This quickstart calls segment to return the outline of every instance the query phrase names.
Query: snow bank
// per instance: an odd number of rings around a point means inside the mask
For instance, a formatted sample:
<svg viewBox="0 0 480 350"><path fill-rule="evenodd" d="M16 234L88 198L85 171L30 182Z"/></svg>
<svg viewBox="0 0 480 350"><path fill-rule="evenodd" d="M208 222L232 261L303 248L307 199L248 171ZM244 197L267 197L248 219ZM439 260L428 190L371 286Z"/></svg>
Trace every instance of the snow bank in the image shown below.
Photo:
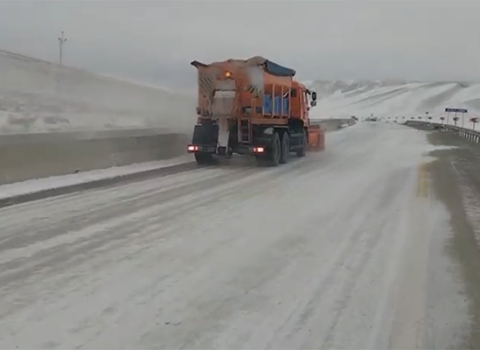
<svg viewBox="0 0 480 350"><path fill-rule="evenodd" d="M317 118L347 118L354 115L362 119L373 114L379 118L398 117L408 119L420 116L425 117L427 112L436 120L445 115L444 111L446 107L465 108L469 110L468 119L480 116L480 83L442 82L434 83L395 81L324 81L319 80L308 82L307 86L318 92L319 100L317 106L312 111L312 117Z"/></svg>
<svg viewBox="0 0 480 350"><path fill-rule="evenodd" d="M0 50L0 134L63 131L98 130L161 127L171 128L177 131L190 130L196 118L194 94L173 91L163 88L143 85L133 82L95 74L82 70L66 67L60 68L54 64Z"/></svg>
<svg viewBox="0 0 480 350"><path fill-rule="evenodd" d="M138 173L164 168L187 163L192 162L192 157L189 155L166 160L134 164L126 166L114 167L105 169L89 171L73 174L31 180L4 185L0 185L0 199L2 199L54 189L85 183L113 178Z"/></svg>

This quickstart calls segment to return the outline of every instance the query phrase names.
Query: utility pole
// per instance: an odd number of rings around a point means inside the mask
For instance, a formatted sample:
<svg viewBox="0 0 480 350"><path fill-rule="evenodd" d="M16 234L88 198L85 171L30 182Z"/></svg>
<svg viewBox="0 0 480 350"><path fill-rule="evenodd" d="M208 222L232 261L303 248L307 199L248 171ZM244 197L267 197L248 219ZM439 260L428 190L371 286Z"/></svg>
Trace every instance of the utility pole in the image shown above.
<svg viewBox="0 0 480 350"><path fill-rule="evenodd" d="M58 38L59 44L59 63L60 67L62 65L63 57L63 47L65 43L67 40L68 39L64 37L64 31L61 32L61 37Z"/></svg>
<svg viewBox="0 0 480 350"><path fill-rule="evenodd" d="M65 43L67 40L64 36L64 30L63 32L62 30L61 35L58 39L59 45L59 65L57 70L56 83L56 89L58 94L62 93L61 92L61 77L62 71L61 73L63 61L63 47Z"/></svg>

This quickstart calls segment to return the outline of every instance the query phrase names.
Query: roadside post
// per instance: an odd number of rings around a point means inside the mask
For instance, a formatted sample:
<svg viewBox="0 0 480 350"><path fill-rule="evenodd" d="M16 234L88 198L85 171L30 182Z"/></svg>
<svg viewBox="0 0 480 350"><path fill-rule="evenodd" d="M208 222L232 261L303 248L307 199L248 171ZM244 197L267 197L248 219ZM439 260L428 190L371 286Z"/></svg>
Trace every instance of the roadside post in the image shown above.
<svg viewBox="0 0 480 350"><path fill-rule="evenodd" d="M472 118L470 120L473 125L473 130L475 130L475 126L479 119L476 117Z"/></svg>
<svg viewBox="0 0 480 350"><path fill-rule="evenodd" d="M462 127L464 127L464 120L465 116L468 112L468 110L467 109L459 108L446 108L445 111L447 114L447 123L448 125L449 115L450 113L454 113L454 118L455 126L456 126L459 119L458 116L459 112L462 116Z"/></svg>

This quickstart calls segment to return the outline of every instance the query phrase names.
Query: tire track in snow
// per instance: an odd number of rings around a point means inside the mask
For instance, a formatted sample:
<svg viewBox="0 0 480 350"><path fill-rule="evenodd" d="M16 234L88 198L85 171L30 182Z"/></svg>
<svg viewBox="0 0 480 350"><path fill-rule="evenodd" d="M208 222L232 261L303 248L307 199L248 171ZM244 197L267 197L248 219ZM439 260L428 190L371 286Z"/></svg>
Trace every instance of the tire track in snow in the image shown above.
<svg viewBox="0 0 480 350"><path fill-rule="evenodd" d="M29 275L40 272L59 273L64 269L78 265L86 260L89 252L89 258L96 253L106 252L122 245L125 240L129 238L143 239L156 231L155 227L161 224L165 226L174 223L178 214L193 211L197 206L208 205L211 201L207 191L202 191L202 195L206 196L206 200L196 198L196 191L214 185L210 191L215 194L216 201L232 193L247 182L261 181L259 177L266 177L273 174L287 174L291 176L288 167L273 169L250 169L222 171L222 175L211 177L209 171L207 175L208 179L184 185L177 186L172 189L168 188L159 192L150 192L152 196L144 197L133 197L135 201L139 200L138 207L128 202L122 203L130 205L122 207L122 212L112 211L108 212L108 217L113 217L107 221L105 212L96 220L88 220L88 231L84 232L82 225L76 230L69 225L68 229L62 226L56 228L58 239L48 240L50 248L44 244L39 245L41 250L33 255L26 253L24 248L21 252L25 257L10 261L8 249L2 258L8 261L3 266L8 273L0 277L0 284L6 292L20 284L24 284ZM257 187L248 187L242 190L243 194L250 197L262 194ZM303 162L296 164L290 164L298 171L310 163ZM117 219L125 214L125 210L134 212L132 219L126 220L131 217L127 215L121 220ZM25 265L25 258L35 258L35 265ZM39 282L39 278L34 278L28 285L33 285ZM102 232L106 232L116 230L115 235L104 235ZM143 226L152 227L154 230L141 230ZM9 286L8 284L14 281L18 283ZM162 195L161 199L157 199L157 195ZM81 212L77 214L83 216L85 212ZM54 262L63 261L61 265ZM103 260L100 267L106 264ZM181 206L178 202L183 198ZM65 234L60 236L62 229ZM52 222L53 227L58 222ZM70 247L75 242L75 248ZM57 284L55 288L63 287ZM219 170L211 171L216 174ZM223 180L218 178L225 175ZM154 214L162 212L160 216ZM244 181L238 182L243 177ZM73 281L69 280L64 285ZM17 303L14 309L19 307ZM192 185L196 188L194 192Z"/></svg>
<svg viewBox="0 0 480 350"><path fill-rule="evenodd" d="M332 341L332 333L338 320L334 317L331 323L322 318L318 319L318 311L323 309L322 305L333 296L340 303L340 309L337 313L337 318L345 305L345 294L348 294L348 290L353 288L354 284L346 287L343 293L340 289L333 292L332 288L339 287L339 276L344 276L343 281L355 275L358 277L365 264L357 266L351 270L345 267L354 263L348 263L356 259L361 259L360 252L367 258L366 251L359 249L368 234L376 228L382 227L385 223L385 219L379 216L376 207L380 208L384 201L392 195L393 190L388 190L389 183L380 185L373 180L370 185L364 189L359 197L351 198L347 206L342 206L343 213L338 216L338 220L344 220L345 216L351 215L349 222L351 226L347 233L343 234L341 240L336 243L335 254L330 256L327 264L322 266L322 274L314 279L314 285L308 287L309 292L302 298L302 302L296 307L283 326L279 328L277 336L284 341L290 339L288 347L299 348L318 348L320 344L316 344L311 338L317 336L319 332L326 337L324 346ZM366 200L365 195L375 198L376 205L367 213L361 212L361 216L354 214ZM334 218L322 229L327 232L337 226L339 222ZM320 322L315 325L317 335L309 335L309 326L316 321ZM280 344L270 343L267 348L277 348ZM359 274L352 273L356 268ZM376 243L376 236L371 240ZM304 339L303 343L299 339Z"/></svg>

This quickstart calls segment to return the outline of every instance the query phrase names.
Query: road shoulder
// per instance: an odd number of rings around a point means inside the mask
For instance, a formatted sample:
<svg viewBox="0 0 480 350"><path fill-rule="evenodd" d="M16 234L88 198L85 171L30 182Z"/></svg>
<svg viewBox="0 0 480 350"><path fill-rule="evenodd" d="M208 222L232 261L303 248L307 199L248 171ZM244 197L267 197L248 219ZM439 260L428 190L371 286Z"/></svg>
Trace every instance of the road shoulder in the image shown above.
<svg viewBox="0 0 480 350"><path fill-rule="evenodd" d="M430 165L434 195L444 204L449 213L449 224L451 228L451 233L447 239L445 250L455 263L454 268L458 270L465 286L463 300L466 305L457 305L457 307L466 308L470 318L470 327L463 336L462 344L456 344L456 348L480 349L480 277L478 268L480 264L480 251L479 247L480 223L480 147L456 136L445 132L432 132L426 135L432 144L438 146L451 146L451 149L436 150L430 154L436 158ZM448 327L448 320L445 320L445 327Z"/></svg>

